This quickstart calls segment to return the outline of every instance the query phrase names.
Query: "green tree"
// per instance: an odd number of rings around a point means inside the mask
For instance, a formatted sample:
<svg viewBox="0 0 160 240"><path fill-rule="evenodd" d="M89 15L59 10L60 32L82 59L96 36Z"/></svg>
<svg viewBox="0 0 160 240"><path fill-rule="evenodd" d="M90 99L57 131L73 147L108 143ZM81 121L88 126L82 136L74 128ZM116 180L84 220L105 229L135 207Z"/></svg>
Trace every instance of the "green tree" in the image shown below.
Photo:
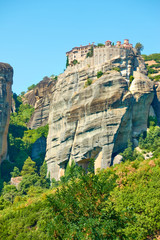
<svg viewBox="0 0 160 240"><path fill-rule="evenodd" d="M131 75L130 74L129 80L129 84L131 84L134 79L135 78Z"/></svg>
<svg viewBox="0 0 160 240"><path fill-rule="evenodd" d="M33 90L36 86L37 85L33 84L27 88L29 90L27 91Z"/></svg>
<svg viewBox="0 0 160 240"><path fill-rule="evenodd" d="M144 46L139 42L137 43L136 43L135 47L138 51L140 54L142 50L143 52Z"/></svg>
<svg viewBox="0 0 160 240"><path fill-rule="evenodd" d="M66 69L69 65L69 59L67 55L66 64Z"/></svg>
<svg viewBox="0 0 160 240"><path fill-rule="evenodd" d="M10 202L13 203L15 197L17 196L18 192L15 186L13 185L9 185L5 183L4 182L4 186L2 191L2 195L5 200Z"/></svg>
<svg viewBox="0 0 160 240"><path fill-rule="evenodd" d="M72 61L73 65L75 65L79 62L75 59Z"/></svg>
<svg viewBox="0 0 160 240"><path fill-rule="evenodd" d="M89 51L86 56L87 57L92 57L93 55L93 47L92 45Z"/></svg>
<svg viewBox="0 0 160 240"><path fill-rule="evenodd" d="M20 175L19 169L16 167L14 167L13 172L10 173L12 177L16 177Z"/></svg>
<svg viewBox="0 0 160 240"><path fill-rule="evenodd" d="M97 44L98 48L100 46L106 46L104 44L100 43Z"/></svg>
<svg viewBox="0 0 160 240"><path fill-rule="evenodd" d="M21 94L21 96L24 96L25 92L26 91L22 91Z"/></svg>
<svg viewBox="0 0 160 240"><path fill-rule="evenodd" d="M104 72L100 71L98 72L97 73L97 78L99 78L104 74L102 73Z"/></svg>
<svg viewBox="0 0 160 240"><path fill-rule="evenodd" d="M92 79L90 79L88 78L84 85L85 88L92 84Z"/></svg>
<svg viewBox="0 0 160 240"><path fill-rule="evenodd" d="M22 177L23 176L30 174L29 175L35 174L36 170L36 165L35 167L36 163L34 161L33 162L29 156L24 163L21 173Z"/></svg>
<svg viewBox="0 0 160 240"><path fill-rule="evenodd" d="M46 161L44 161L42 166L40 168L40 175L42 178L46 178L47 172L47 165Z"/></svg>
<svg viewBox="0 0 160 240"><path fill-rule="evenodd" d="M64 183L68 182L70 180L75 180L73 179L81 177L84 173L83 169L76 164L74 160L73 159L71 163L68 162L65 172L65 175L61 177L61 182Z"/></svg>

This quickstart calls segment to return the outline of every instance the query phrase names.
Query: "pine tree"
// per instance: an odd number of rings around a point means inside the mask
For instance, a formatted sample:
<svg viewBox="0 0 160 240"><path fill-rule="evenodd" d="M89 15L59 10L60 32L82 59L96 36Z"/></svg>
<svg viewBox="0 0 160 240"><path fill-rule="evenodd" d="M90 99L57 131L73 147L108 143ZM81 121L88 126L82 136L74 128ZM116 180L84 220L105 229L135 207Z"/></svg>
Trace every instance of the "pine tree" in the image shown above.
<svg viewBox="0 0 160 240"><path fill-rule="evenodd" d="M16 167L14 167L13 172L10 173L12 177L16 177L20 175L19 169Z"/></svg>
<svg viewBox="0 0 160 240"><path fill-rule="evenodd" d="M36 163L34 161L33 162L29 156L24 163L21 173L22 176L29 174L32 175L36 173L36 165L35 167Z"/></svg>
<svg viewBox="0 0 160 240"><path fill-rule="evenodd" d="M67 55L66 65L66 69L69 65L69 59Z"/></svg>

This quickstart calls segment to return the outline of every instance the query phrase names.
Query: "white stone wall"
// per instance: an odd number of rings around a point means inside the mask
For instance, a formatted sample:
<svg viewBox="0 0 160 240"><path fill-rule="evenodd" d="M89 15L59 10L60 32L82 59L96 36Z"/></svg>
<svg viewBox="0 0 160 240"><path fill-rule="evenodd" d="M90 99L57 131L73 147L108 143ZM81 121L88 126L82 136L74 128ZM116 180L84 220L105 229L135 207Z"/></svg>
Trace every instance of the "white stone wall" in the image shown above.
<svg viewBox="0 0 160 240"><path fill-rule="evenodd" d="M118 58L125 58L130 54L131 50L127 49L120 48L109 46L101 46L103 47L98 47L94 48L94 53L93 57L89 57L84 59L84 60L79 62L79 63L74 66L69 66L68 65L67 70L79 70L85 67L89 67L101 65L111 60Z"/></svg>

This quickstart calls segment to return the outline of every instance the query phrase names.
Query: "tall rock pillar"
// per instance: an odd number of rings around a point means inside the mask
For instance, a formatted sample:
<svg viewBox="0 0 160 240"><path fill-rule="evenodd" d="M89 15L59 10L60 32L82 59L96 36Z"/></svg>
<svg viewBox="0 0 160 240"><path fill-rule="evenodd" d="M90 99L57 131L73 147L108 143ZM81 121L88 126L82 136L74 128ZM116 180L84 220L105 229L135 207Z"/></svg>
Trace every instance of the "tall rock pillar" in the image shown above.
<svg viewBox="0 0 160 240"><path fill-rule="evenodd" d="M13 81L13 68L8 64L4 63L0 63L0 164L6 158L7 154L7 137L9 124L10 116L11 102L12 96L12 92L11 88Z"/></svg>

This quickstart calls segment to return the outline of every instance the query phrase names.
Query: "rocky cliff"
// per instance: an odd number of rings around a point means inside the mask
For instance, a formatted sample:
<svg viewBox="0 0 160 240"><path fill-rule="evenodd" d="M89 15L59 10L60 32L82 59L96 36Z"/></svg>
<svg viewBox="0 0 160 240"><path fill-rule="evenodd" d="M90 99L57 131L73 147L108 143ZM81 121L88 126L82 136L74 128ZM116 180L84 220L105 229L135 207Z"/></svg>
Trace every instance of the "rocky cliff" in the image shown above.
<svg viewBox="0 0 160 240"><path fill-rule="evenodd" d="M42 81L38 83L34 89L26 93L23 98L23 102L24 104L27 103L35 108L35 110L28 124L28 127L32 129L36 129L38 127L46 125L48 122L49 110L50 100L52 92L53 86L55 85L56 81L51 78L45 77Z"/></svg>
<svg viewBox="0 0 160 240"><path fill-rule="evenodd" d="M12 92L11 88L13 81L13 71L12 67L8 64L2 63L0 63L0 163L6 158L7 154L7 138L8 130L10 115L11 106Z"/></svg>
<svg viewBox="0 0 160 240"><path fill-rule="evenodd" d="M123 57L117 56L109 61L97 66L92 66L86 65L81 68L78 66L70 67L62 74L58 78L57 82L52 89L53 95L50 103L49 118L49 132L47 142L47 146L46 159L51 177L58 179L64 172L67 162L73 160L86 169L90 158L95 158L95 169L100 168L105 168L113 164L115 160L115 156L127 146L128 139L131 139L136 144L139 134L143 131L147 129L147 124L149 109L153 99L154 93L152 83L146 75L146 71L143 59L134 51ZM129 75L133 75L134 79L130 87L127 79ZM102 71L103 75L97 79L97 71ZM92 84L87 86L88 79L92 80ZM120 72L114 70L116 66L120 69Z"/></svg>

